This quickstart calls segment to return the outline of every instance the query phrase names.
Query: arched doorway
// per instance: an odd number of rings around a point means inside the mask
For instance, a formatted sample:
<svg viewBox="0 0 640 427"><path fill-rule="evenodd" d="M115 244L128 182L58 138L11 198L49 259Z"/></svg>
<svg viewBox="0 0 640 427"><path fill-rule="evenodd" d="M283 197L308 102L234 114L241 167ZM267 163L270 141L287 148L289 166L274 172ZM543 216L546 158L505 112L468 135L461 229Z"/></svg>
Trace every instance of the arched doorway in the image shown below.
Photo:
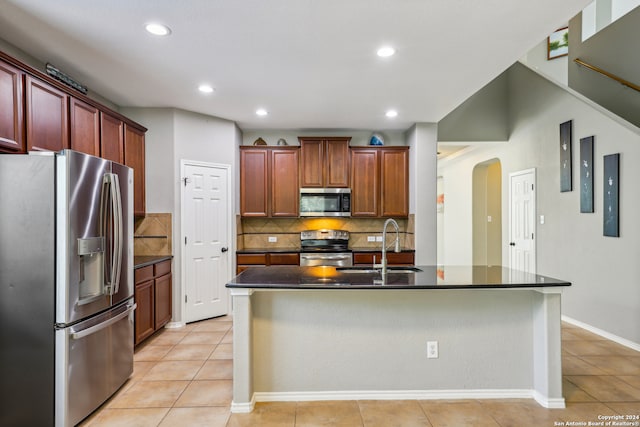
<svg viewBox="0 0 640 427"><path fill-rule="evenodd" d="M474 167L473 174L472 204L473 208L473 265L502 265L502 173L500 159L492 159L478 164Z"/></svg>

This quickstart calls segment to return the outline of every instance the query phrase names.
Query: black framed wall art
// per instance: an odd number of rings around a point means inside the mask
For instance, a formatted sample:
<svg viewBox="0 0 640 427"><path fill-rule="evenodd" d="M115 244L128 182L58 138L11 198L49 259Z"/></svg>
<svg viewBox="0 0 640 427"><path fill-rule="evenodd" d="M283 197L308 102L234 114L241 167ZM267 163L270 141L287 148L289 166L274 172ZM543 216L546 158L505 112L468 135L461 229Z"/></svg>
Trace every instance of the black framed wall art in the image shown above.
<svg viewBox="0 0 640 427"><path fill-rule="evenodd" d="M620 153L604 155L603 179L604 183L603 188L603 232L604 236L619 237L619 191L620 187L619 176L619 165Z"/></svg>
<svg viewBox="0 0 640 427"><path fill-rule="evenodd" d="M572 121L570 120L560 124L560 191L565 192L572 191Z"/></svg>
<svg viewBox="0 0 640 427"><path fill-rule="evenodd" d="M593 162L594 140L594 136L591 136L580 139L580 213L594 213L594 191Z"/></svg>

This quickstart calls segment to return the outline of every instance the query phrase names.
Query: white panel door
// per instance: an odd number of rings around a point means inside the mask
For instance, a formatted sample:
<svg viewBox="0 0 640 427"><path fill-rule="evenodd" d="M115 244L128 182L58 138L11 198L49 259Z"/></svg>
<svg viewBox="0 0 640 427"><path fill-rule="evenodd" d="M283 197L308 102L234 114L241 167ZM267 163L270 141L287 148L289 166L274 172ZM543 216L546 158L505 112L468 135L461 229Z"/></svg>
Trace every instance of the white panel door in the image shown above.
<svg viewBox="0 0 640 427"><path fill-rule="evenodd" d="M229 243L231 228L229 210L229 168L203 164L183 163L183 204L182 209L183 249L183 262L185 298L185 321L190 322L228 314L228 294L225 286L230 276Z"/></svg>
<svg viewBox="0 0 640 427"><path fill-rule="evenodd" d="M532 273L536 273L536 242L535 238L536 214L536 197L535 189L536 173L535 168L509 174L510 195L509 228L509 261L511 269Z"/></svg>

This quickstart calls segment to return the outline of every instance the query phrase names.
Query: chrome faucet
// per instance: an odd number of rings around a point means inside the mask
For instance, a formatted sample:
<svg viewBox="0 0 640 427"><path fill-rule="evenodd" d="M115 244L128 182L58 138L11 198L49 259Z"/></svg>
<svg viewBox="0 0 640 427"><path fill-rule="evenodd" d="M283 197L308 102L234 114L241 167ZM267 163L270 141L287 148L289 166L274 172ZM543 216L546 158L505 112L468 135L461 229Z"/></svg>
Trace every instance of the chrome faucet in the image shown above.
<svg viewBox="0 0 640 427"><path fill-rule="evenodd" d="M382 245L382 249L381 264L375 264L375 258L373 268L381 268L381 272L384 276L387 272L387 256L386 254L387 250L386 235L388 224L391 223L394 227L396 235L394 245L394 252L400 252L399 241L399 227L397 223L394 219L390 218L385 221L383 228Z"/></svg>

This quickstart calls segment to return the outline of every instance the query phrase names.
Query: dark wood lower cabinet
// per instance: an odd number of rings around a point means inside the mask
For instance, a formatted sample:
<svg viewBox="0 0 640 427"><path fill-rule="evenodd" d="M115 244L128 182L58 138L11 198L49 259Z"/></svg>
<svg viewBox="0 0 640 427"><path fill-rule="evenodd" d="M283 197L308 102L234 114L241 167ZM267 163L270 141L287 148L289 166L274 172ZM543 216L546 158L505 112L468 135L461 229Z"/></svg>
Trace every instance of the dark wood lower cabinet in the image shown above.
<svg viewBox="0 0 640 427"><path fill-rule="evenodd" d="M154 264L139 268L135 270L135 302L137 306L135 314L135 325L134 342L136 345L143 341L170 321L172 314L172 287L171 260L165 260Z"/></svg>
<svg viewBox="0 0 640 427"><path fill-rule="evenodd" d="M254 253L236 254L236 274L238 274L247 268L252 267L278 265L299 265L300 259L298 252L294 252L286 253L282 252L276 253Z"/></svg>
<svg viewBox="0 0 640 427"><path fill-rule="evenodd" d="M154 311L154 281L150 280L135 285L135 299L137 307L135 313L135 344L139 343L151 335L155 332Z"/></svg>
<svg viewBox="0 0 640 427"><path fill-rule="evenodd" d="M387 261L388 265L414 265L415 261L415 252L410 252L406 251L397 253L392 251L387 251ZM374 256L375 258L375 263L381 263L382 252L353 252L353 261L354 265L370 265L374 263Z"/></svg>
<svg viewBox="0 0 640 427"><path fill-rule="evenodd" d="M166 274L156 279L155 280L155 324L158 327L163 326L170 321L172 313L172 279L171 274Z"/></svg>

